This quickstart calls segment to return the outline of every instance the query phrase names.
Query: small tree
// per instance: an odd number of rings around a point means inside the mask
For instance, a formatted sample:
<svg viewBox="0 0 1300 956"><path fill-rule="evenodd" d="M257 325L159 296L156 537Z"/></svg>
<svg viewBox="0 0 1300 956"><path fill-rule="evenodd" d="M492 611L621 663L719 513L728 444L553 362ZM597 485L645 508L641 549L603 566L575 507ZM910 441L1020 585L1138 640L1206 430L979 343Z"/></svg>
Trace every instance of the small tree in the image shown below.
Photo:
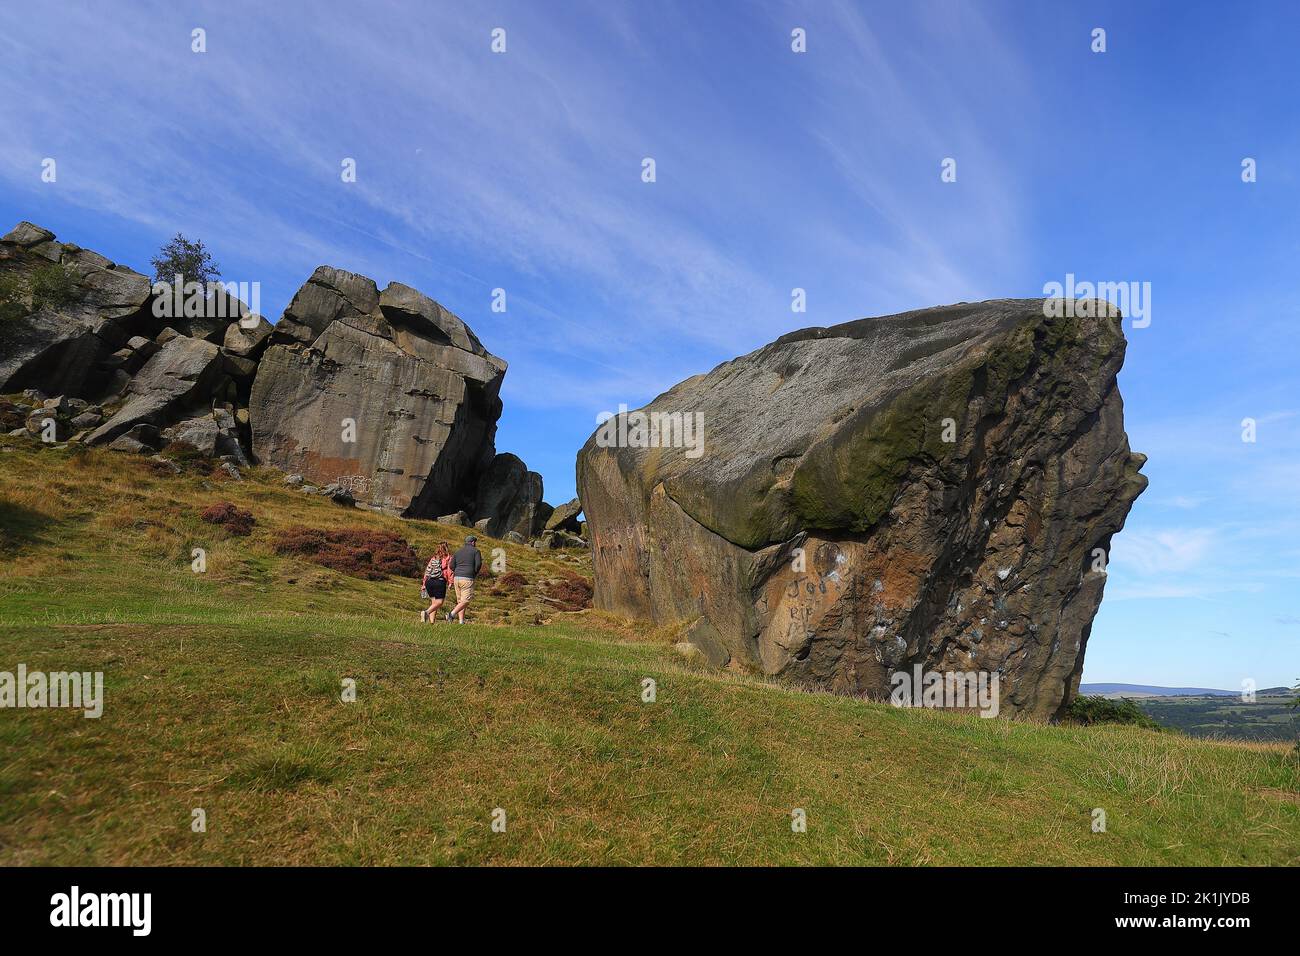
<svg viewBox="0 0 1300 956"><path fill-rule="evenodd" d="M179 233L162 247L158 255L152 261L155 271L155 282L172 283L178 273L185 283L194 282L204 285L221 277L220 269L201 240L191 241Z"/></svg>

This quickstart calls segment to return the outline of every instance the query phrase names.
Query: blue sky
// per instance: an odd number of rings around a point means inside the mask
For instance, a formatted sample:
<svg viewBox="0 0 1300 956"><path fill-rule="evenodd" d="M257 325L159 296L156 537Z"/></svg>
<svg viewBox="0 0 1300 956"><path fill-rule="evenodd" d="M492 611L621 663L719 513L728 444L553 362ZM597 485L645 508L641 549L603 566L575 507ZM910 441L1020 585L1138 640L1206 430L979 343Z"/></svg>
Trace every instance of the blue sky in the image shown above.
<svg viewBox="0 0 1300 956"><path fill-rule="evenodd" d="M642 404L669 386L795 328L962 300L1041 295L1046 281L1150 281L1151 326L1133 330L1121 383L1132 447L1149 455L1150 486L1113 545L1109 586L1090 641L1084 680L1228 687L1292 683L1300 672L1300 320L1295 263L1300 247L1300 72L1294 52L1300 13L1292 3L618 3L139 3L108 6L52 0L7 17L0 42L0 223L29 219L144 272L156 247L178 230L212 246L228 280L261 282L263 311L273 320L315 266L324 263L420 288L460 315L509 366L498 443L542 473L552 503L573 495L573 458L601 411ZM791 288L807 289L807 314L791 314ZM940 162L957 159L957 182L940 182ZM807 53L790 51L793 28L807 30ZM491 53L490 32L506 29L506 54ZM1258 182L1241 182L1244 157L1257 160ZM57 160L57 182L40 181L43 158ZM641 182L642 158L655 158L657 182ZM357 160L357 182L341 182L343 158ZM490 311L495 287L506 289L508 312ZM206 30L207 53L191 52L193 28ZM1257 442L1240 440L1245 417L1257 420ZM1091 52L1095 27L1106 29L1106 53Z"/></svg>

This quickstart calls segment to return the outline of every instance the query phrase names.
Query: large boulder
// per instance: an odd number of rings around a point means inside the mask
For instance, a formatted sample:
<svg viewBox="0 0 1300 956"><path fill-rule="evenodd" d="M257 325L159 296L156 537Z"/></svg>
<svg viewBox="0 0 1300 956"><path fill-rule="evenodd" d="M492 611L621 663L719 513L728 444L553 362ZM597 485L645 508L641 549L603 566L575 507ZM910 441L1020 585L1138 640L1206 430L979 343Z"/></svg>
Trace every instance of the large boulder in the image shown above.
<svg viewBox="0 0 1300 956"><path fill-rule="evenodd" d="M270 345L259 362L249 401L253 452L259 461L302 476L314 485L345 485L359 503L428 518L458 510L474 499L479 476L493 460L495 428L502 409L498 395L507 363L487 352L461 321L427 297L396 283L380 293L372 279L321 266L295 296L269 339Z"/></svg>
<svg viewBox="0 0 1300 956"><path fill-rule="evenodd" d="M1147 481L1138 471L1145 458L1130 452L1116 378L1126 349L1119 318L1105 303L1079 302L1073 317L1061 317L1061 301L1001 300L943 307L796 332L678 385L641 410L618 416L599 428L579 454L576 477L593 548L596 607L661 623L680 622L709 635L709 657L728 656L752 667L844 693L885 698L896 672L986 672L1000 674L1001 713L1051 718L1060 714L1077 689L1087 640L1105 580L1103 555Z"/></svg>
<svg viewBox="0 0 1300 956"><path fill-rule="evenodd" d="M482 529L491 537L504 538L508 532L515 532L526 539L540 532L545 519L543 508L543 482L540 474L528 470L526 465L515 454L497 454L480 479L473 512L475 528L481 520L486 522Z"/></svg>
<svg viewBox="0 0 1300 956"><path fill-rule="evenodd" d="M578 517L582 512L582 506L579 498L575 498L570 501L555 507L547 519L544 525L545 530L559 530L578 536L581 532L581 522Z"/></svg>
<svg viewBox="0 0 1300 956"><path fill-rule="evenodd" d="M334 321L342 319L356 319L376 313L379 302L379 292L372 279L342 270L322 266L317 268L311 277L297 292L274 329L272 344L312 344Z"/></svg>

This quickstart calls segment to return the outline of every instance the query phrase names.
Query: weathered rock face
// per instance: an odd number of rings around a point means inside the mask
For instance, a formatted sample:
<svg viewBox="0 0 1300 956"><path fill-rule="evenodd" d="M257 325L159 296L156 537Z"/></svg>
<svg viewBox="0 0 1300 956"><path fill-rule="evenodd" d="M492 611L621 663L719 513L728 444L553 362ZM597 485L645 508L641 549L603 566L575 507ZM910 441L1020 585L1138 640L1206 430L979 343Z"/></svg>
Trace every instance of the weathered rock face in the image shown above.
<svg viewBox="0 0 1300 956"><path fill-rule="evenodd" d="M90 443L110 442L140 423L159 426L209 406L210 396L221 369L221 355L218 346L204 340L178 336L165 343L136 373L127 389L125 405L88 437Z"/></svg>
<svg viewBox="0 0 1300 956"><path fill-rule="evenodd" d="M1076 303L1101 317L1049 317L1042 300L1002 300L938 308L800 331L676 386L640 411L702 415L703 446L638 448L637 411L623 416L625 447L600 447L619 432L617 419L593 435L578 456L578 490L592 538L596 607L659 622L705 622L710 660L727 658L840 692L886 698L897 670L999 673L1002 715L1057 716L1077 689L1085 647L1106 575L1093 568L1147 482L1138 472L1144 457L1130 453L1116 380L1126 347L1118 319L1104 303Z"/></svg>
<svg viewBox="0 0 1300 956"><path fill-rule="evenodd" d="M260 461L299 474L314 484L344 482L358 501L414 515L431 517L456 510L475 497L478 479L493 461L495 428L501 409L498 393L507 363L487 352L462 321L414 289L394 283L380 292L371 279L322 266L298 292L270 337L271 344L259 361L249 404L254 454Z"/></svg>
<svg viewBox="0 0 1300 956"><path fill-rule="evenodd" d="M261 354L274 327L261 316L257 316L255 325L250 318L247 325L236 322L230 324L225 331L223 342L223 348L229 355L255 361Z"/></svg>
<svg viewBox="0 0 1300 956"><path fill-rule="evenodd" d="M529 471L523 461L513 454L498 454L480 479L475 501L473 522L487 521L482 530L492 537L504 537L512 531L524 538L530 538L540 533L547 517L543 500L543 480L540 474Z"/></svg>
<svg viewBox="0 0 1300 956"><path fill-rule="evenodd" d="M22 294L13 304L22 314L0 324L0 393L16 392L28 388L39 388L49 393L94 398L107 387L113 368L110 354L124 346L148 312L150 284L147 278L94 252L56 241L53 233L25 221L0 239L0 280L9 280ZM55 302L36 300L29 291L41 277L52 275L68 280L67 293Z"/></svg>

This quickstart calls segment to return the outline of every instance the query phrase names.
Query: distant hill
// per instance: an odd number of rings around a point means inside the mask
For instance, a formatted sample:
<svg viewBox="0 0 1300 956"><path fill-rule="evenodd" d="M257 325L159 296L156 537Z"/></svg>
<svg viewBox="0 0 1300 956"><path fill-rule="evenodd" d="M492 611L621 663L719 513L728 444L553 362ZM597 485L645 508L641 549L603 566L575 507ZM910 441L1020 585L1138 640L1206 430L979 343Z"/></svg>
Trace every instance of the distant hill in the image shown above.
<svg viewBox="0 0 1300 956"><path fill-rule="evenodd" d="M1118 683L1094 683L1080 685L1079 692L1086 695L1101 696L1122 696L1126 697L1145 696L1216 696L1235 697L1240 695L1240 691L1187 687L1171 687Z"/></svg>
<svg viewBox="0 0 1300 956"><path fill-rule="evenodd" d="M1084 695L1110 697L1180 697L1184 696L1237 697L1241 695L1241 690L1226 690L1206 688L1174 687L1117 683L1080 684L1079 693ZM1256 696L1274 697L1279 696L1290 696L1294 693L1289 687L1279 686L1256 690Z"/></svg>
<svg viewBox="0 0 1300 956"><path fill-rule="evenodd" d="M1295 741L1300 730L1300 716L1292 706L1294 694L1288 687L1271 687L1257 690L1253 701L1242 700L1240 692L1206 688L1175 688L1150 685L1096 683L1080 685L1080 695L1133 699L1138 708L1161 725L1194 737L1279 742Z"/></svg>

